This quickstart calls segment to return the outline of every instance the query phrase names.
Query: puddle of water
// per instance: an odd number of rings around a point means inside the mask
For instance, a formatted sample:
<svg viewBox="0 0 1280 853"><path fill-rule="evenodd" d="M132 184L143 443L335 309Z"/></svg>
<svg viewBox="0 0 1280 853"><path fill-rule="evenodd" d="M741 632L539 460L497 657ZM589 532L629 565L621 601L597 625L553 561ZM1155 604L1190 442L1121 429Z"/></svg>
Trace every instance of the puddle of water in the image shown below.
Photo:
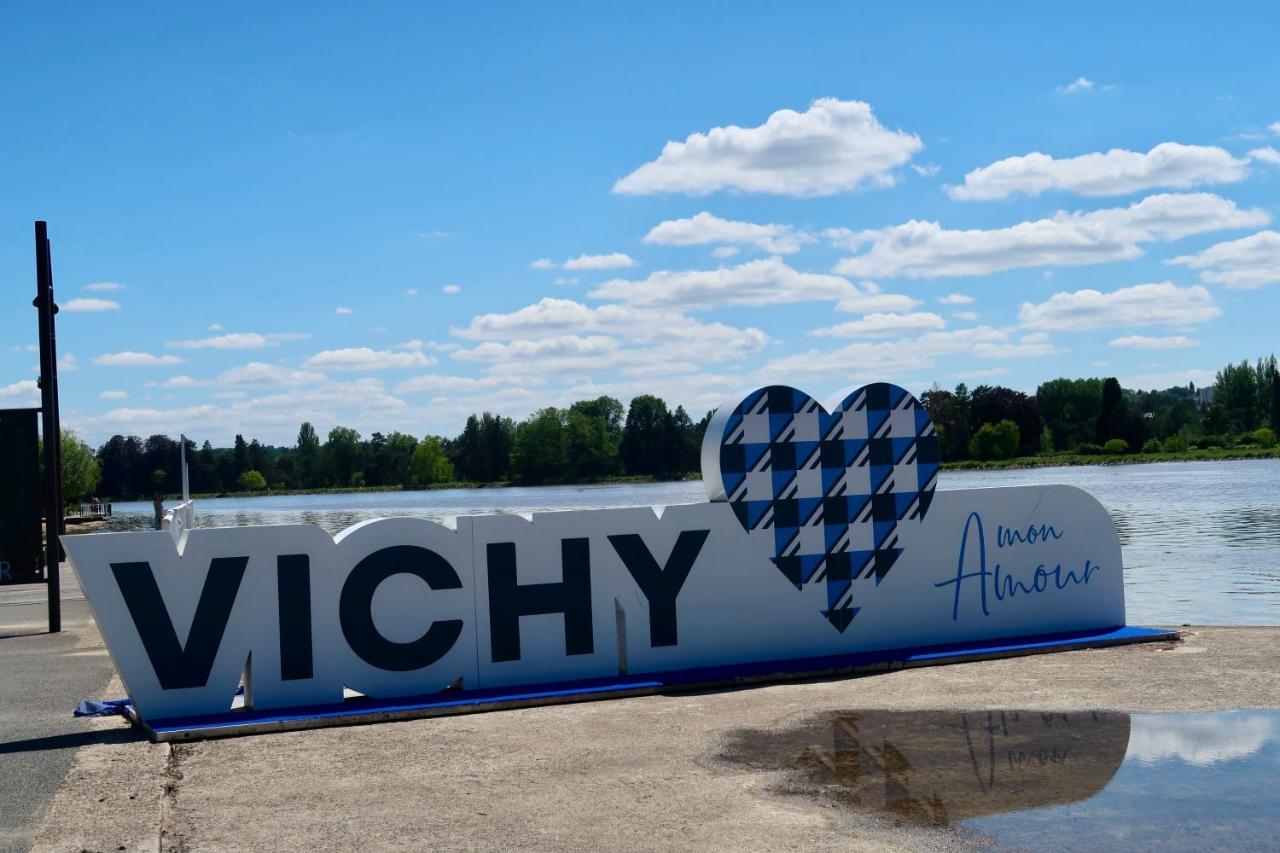
<svg viewBox="0 0 1280 853"><path fill-rule="evenodd" d="M778 775L768 789L777 794L810 797L909 826L953 828L977 845L1024 850L1139 850L1276 849L1280 830L1280 712L1239 711L1186 715L1091 712L1049 713L1023 711L955 712L844 711L819 715L787 730L736 730L727 737L718 759Z"/></svg>

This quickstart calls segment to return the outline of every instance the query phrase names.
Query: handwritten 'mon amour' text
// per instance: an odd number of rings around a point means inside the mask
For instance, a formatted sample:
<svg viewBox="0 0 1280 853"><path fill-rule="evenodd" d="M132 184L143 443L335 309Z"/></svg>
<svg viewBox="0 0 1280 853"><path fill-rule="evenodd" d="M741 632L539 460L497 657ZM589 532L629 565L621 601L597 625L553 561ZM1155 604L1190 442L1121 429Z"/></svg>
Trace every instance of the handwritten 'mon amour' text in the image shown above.
<svg viewBox="0 0 1280 853"><path fill-rule="evenodd" d="M1038 565L1031 574L1029 579L1016 577L996 563L993 571L987 568L986 538L981 517L976 511L968 516L961 538L955 576L946 580L934 583L936 588L954 587L953 620L958 620L962 591L970 586L969 581L976 581L980 605L984 616L989 616L992 598L997 602L1054 591L1061 591L1075 585L1085 585L1101 567L1086 560L1082 571L1078 573L1059 564L1050 568L1043 564ZM1030 526L1024 530L997 527L997 546L1003 548L1018 544L1033 544L1062 538L1062 533L1049 525ZM966 558L971 538L977 538L978 558L976 570L965 572Z"/></svg>

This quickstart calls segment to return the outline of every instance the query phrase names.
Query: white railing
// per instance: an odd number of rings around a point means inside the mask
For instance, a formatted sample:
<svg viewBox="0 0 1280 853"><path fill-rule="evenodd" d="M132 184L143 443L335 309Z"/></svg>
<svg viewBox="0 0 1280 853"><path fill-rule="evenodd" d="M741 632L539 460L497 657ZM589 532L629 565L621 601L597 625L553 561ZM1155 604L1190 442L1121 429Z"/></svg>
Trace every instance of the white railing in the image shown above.
<svg viewBox="0 0 1280 853"><path fill-rule="evenodd" d="M169 510L163 515L162 528L168 530L175 544L179 543L184 532L195 526L194 515L194 500L186 500L177 506Z"/></svg>

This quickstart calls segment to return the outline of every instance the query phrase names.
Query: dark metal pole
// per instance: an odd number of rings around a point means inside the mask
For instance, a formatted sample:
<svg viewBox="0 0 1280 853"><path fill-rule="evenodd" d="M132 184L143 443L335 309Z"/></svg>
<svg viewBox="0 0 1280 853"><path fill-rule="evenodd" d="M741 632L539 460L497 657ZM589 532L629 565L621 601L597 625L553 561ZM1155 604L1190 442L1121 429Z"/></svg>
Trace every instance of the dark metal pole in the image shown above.
<svg viewBox="0 0 1280 853"><path fill-rule="evenodd" d="M63 509L61 487L60 432L58 398L55 317L58 309L54 300L50 248L45 221L36 221L35 227L36 269L36 297L33 304L38 309L40 363L40 379L44 466L44 504L46 543L46 573L49 631L55 633L61 631L60 584L60 552L59 537L62 530Z"/></svg>

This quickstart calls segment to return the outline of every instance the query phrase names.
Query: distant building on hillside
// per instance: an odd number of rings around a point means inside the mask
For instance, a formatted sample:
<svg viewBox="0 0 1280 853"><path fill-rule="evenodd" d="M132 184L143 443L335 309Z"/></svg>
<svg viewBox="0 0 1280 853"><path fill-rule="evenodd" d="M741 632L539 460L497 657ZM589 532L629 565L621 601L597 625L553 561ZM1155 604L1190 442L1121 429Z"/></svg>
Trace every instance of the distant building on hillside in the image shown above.
<svg viewBox="0 0 1280 853"><path fill-rule="evenodd" d="M1197 403L1202 407L1212 404L1214 397L1215 385L1208 385L1196 389L1195 396Z"/></svg>

